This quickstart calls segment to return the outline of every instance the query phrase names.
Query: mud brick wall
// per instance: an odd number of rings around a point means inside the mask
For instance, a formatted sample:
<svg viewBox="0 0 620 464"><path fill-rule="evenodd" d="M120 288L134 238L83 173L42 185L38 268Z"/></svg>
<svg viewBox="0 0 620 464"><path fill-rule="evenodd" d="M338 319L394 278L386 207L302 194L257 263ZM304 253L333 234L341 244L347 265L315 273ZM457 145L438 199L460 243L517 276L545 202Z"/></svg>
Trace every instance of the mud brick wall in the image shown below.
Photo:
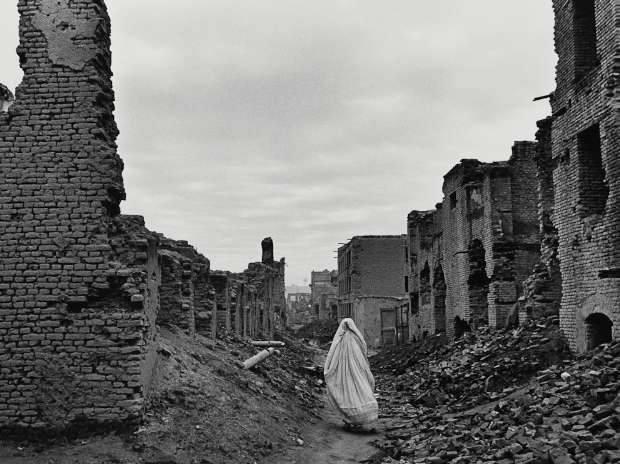
<svg viewBox="0 0 620 464"><path fill-rule="evenodd" d="M495 204L493 210L501 212L491 225L496 232L493 236L493 253L492 266L489 270L490 281L489 286L489 322L492 327L499 328L505 326L508 315L516 308L517 300L523 293L523 281L530 275L533 268L540 258L540 238L537 207L538 201L536 174L537 170L536 162L537 146L536 142L515 142L512 149L512 155L508 162L510 180L508 200L500 204ZM508 185L503 185L501 193L496 191L494 197L502 197L508 194Z"/></svg>
<svg viewBox="0 0 620 464"><path fill-rule="evenodd" d="M485 259L479 252L484 249L484 207L482 183L484 179L480 161L469 159L463 160L444 176L443 190L444 196L442 207L443 251L443 267L447 286L446 299L446 308L447 332L452 338L455 334L455 326L462 322L469 323L474 319L479 319L487 313L486 301L487 283ZM473 273L470 259L470 254L474 263ZM470 273L475 279L470 281ZM477 241L473 243L474 233ZM475 290L470 292L470 285Z"/></svg>
<svg viewBox="0 0 620 464"><path fill-rule="evenodd" d="M180 240L172 240L161 236L161 243L159 253L162 277L160 292L161 309L158 318L158 324L165 325L173 325L180 328L190 335L194 335L196 331L196 313L206 311L209 306L208 293L208 279L211 262L186 241Z"/></svg>
<svg viewBox="0 0 620 464"><path fill-rule="evenodd" d="M462 331L488 324L494 328L503 326L508 315L522 292L522 282L528 277L539 258L539 233L538 226L535 158L537 145L533 142L515 142L508 162L483 163L472 159L463 160L444 176L444 198L441 210L441 269L446 282L441 281L441 272L436 269L432 274L437 283L432 289L433 301L425 310L439 313L445 291L445 324L449 337L459 336Z"/></svg>
<svg viewBox="0 0 620 464"><path fill-rule="evenodd" d="M561 275L558 256L558 232L553 222L555 199L553 184L553 168L551 138L552 117L538 121L536 155L535 159L537 168L536 174L538 203L537 204L539 231L541 236L540 247L540 261L535 264L532 274L523 284L523 294L519 304L518 320L521 325L528 320L553 315L559 315L559 310L561 299Z"/></svg>
<svg viewBox="0 0 620 464"><path fill-rule="evenodd" d="M405 236L365 236L353 238L357 244L355 248L356 260L356 269L360 274L361 278L359 284L359 295L372 296L385 296L400 297L405 295L403 273L406 249Z"/></svg>
<svg viewBox="0 0 620 464"><path fill-rule="evenodd" d="M134 242L126 234L119 206L125 195L122 179L122 165L115 142L118 131L113 116L114 95L111 82L110 21L103 0L19 0L20 40L18 51L24 75L13 105L0 118L0 428L62 428L78 421L109 422L139 418L148 388L153 357L151 344L157 299L153 294L157 277L154 239L144 237Z"/></svg>
<svg viewBox="0 0 620 464"><path fill-rule="evenodd" d="M441 208L431 211L412 211L408 216L408 225L409 267L408 265L410 311L409 332L411 338L417 340L426 336L446 331L445 301L446 297L446 286L442 263L442 215Z"/></svg>
<svg viewBox="0 0 620 464"><path fill-rule="evenodd" d="M162 277L162 283L160 289L160 299L161 309L157 321L160 326L177 326L190 335L195 334L194 297L192 279L192 264L190 260L171 250L160 250L159 254L160 258Z"/></svg>
<svg viewBox="0 0 620 464"><path fill-rule="evenodd" d="M618 134L618 78L620 74L618 32L619 15L617 2L604 0L571 2L554 0L555 24L555 46L559 59L557 68L556 87L552 100L553 121L552 130L553 181L555 190L554 223L559 233L559 256L562 279L561 328L567 336L573 349L583 351L589 348L592 341L589 334L601 328L601 324L612 324L611 337L620 338L620 150Z"/></svg>

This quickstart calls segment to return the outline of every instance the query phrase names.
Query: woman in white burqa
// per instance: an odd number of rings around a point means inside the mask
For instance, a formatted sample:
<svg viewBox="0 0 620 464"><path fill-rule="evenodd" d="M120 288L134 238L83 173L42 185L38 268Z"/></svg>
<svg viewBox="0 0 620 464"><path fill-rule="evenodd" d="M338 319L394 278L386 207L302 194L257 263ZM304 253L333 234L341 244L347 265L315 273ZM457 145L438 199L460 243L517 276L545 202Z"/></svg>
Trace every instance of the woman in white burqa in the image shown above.
<svg viewBox="0 0 620 464"><path fill-rule="evenodd" d="M365 430L372 430L378 418L378 406L374 394L375 381L371 372L367 356L367 346L362 335L351 318L346 318L341 322L332 342L325 364L324 371L329 403L334 408L343 416L346 426L351 428Z"/></svg>

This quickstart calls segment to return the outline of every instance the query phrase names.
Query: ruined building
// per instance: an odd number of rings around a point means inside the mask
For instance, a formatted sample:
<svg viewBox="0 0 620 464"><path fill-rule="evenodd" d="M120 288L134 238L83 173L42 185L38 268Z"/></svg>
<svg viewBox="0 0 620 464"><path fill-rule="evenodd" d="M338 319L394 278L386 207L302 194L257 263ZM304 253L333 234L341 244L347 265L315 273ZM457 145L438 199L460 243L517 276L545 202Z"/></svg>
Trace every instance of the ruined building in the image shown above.
<svg viewBox="0 0 620 464"><path fill-rule="evenodd" d="M19 56L24 77L14 96L0 85L0 351L0 431L25 429L53 431L76 425L138 422L142 418L156 364L157 325L183 331L190 335L215 337L230 330L245 335L270 332L284 312L284 260L274 263L271 239L263 242L263 260L239 275L226 272L223 287L218 274L211 276L209 260L185 241L173 240L147 229L143 217L120 215L120 205L125 196L122 175L123 163L117 152L116 139L118 132L113 115L114 99L111 78L110 23L104 0L19 0L20 26Z"/></svg>
<svg viewBox="0 0 620 464"><path fill-rule="evenodd" d="M20 38L18 52L24 77L8 112L0 112L0 337L0 427L62 427L79 420L114 421L139 417L148 391L155 357L153 341L158 310L158 270L157 240L148 233L129 235L143 226L139 219L119 217L120 203L125 197L122 176L123 164L116 150L117 129L113 115L114 96L111 79L110 22L103 0L72 2L65 0L19 0Z"/></svg>
<svg viewBox="0 0 620 464"><path fill-rule="evenodd" d="M583 351L605 341L620 337L620 142L618 131L619 106L620 46L618 39L618 26L620 19L617 2L597 0L554 0L555 24L555 46L558 57L556 89L551 98L552 112L552 136L553 182L555 193L553 220L559 234L559 259L562 277L561 328L570 340L572 348Z"/></svg>
<svg viewBox="0 0 620 464"><path fill-rule="evenodd" d="M273 240L268 237L261 242L262 252L262 261L250 263L247 268L238 278L253 290L254 302L249 308L248 321L248 334L252 336L260 334L272 337L275 329L286 325L285 267L286 265L284 257L277 262L274 258L274 247Z"/></svg>
<svg viewBox="0 0 620 464"><path fill-rule="evenodd" d="M559 57L555 90L551 95L552 116L538 122L537 142L517 144L510 162L485 164L465 159L445 177L443 202L436 211L412 212L408 219L411 260L413 337L445 330L451 335L488 322L492 327L500 327L509 310L514 323L559 313L561 328L574 350L583 351L620 337L620 237L618 113L618 86L620 46L617 39L617 25L620 18L615 2L592 0L554 0L556 51ZM535 239L538 235L540 243L536 251Z"/></svg>
<svg viewBox="0 0 620 464"><path fill-rule="evenodd" d="M311 271L311 286L312 311L316 319L337 319L338 309L338 301L337 297L338 289L338 274L336 270L331 271L327 270L321 271Z"/></svg>
<svg viewBox="0 0 620 464"><path fill-rule="evenodd" d="M514 309L522 290L522 283L530 274L540 255L540 239L537 210L538 196L536 186L536 142L515 142L510 160L506 162L485 163L471 159L464 159L444 176L444 201L431 211L413 211L408 215L409 278L411 313L410 333L413 339L444 332L451 337L460 336L464 331L487 325L495 328L503 327L510 312Z"/></svg>
<svg viewBox="0 0 620 464"><path fill-rule="evenodd" d="M351 317L357 325L369 346L377 347L383 344L384 337L395 338L400 326L395 319L394 308L405 300L405 288L403 282L403 273L406 251L405 236L395 235L391 236L356 236L338 249L338 318Z"/></svg>

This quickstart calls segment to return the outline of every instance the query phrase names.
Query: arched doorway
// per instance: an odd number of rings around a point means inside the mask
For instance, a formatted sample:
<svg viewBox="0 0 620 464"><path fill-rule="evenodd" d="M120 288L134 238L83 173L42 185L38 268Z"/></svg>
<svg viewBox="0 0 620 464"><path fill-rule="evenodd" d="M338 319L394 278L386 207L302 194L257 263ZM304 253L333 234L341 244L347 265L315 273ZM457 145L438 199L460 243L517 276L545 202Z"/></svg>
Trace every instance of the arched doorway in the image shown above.
<svg viewBox="0 0 620 464"><path fill-rule="evenodd" d="M593 313L585 320L586 336L586 349L591 350L604 343L608 343L612 341L612 331L613 323L607 316L601 313Z"/></svg>

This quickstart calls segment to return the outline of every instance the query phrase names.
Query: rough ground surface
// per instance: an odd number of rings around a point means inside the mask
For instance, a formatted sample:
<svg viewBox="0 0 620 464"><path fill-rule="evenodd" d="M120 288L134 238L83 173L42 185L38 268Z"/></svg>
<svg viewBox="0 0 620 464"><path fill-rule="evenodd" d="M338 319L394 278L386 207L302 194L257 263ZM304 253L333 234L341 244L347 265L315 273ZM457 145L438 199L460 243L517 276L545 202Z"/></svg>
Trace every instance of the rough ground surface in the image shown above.
<svg viewBox="0 0 620 464"><path fill-rule="evenodd" d="M475 334L453 344L431 341L404 349L383 353L372 360L378 378L379 404L385 421L386 437L376 443L390 456L383 463L440 463L599 464L620 462L620 343L605 344L590 353L575 359L563 348L556 319L549 320L513 331Z"/></svg>
<svg viewBox="0 0 620 464"><path fill-rule="evenodd" d="M236 362L256 353L257 349L238 339L219 340L215 343L202 337L192 340L181 333L162 331L159 342L159 366L146 422L139 430L122 435L86 436L73 440L52 440L38 444L28 444L16 442L0 442L0 464L99 464L106 463L129 464L188 464L253 463L279 450L295 444L301 433L300 427L314 414L318 416L321 396L323 389L315 372L303 368L314 365L315 352L287 339L287 348L281 350L281 356L272 356L251 372L238 369Z"/></svg>
<svg viewBox="0 0 620 464"><path fill-rule="evenodd" d="M378 450L371 443L378 438L381 431L381 426L377 428L377 433L351 433L344 430L342 420L326 406L323 416L319 419L313 419L303 431L303 445L299 446L279 455L269 457L261 464L338 464L368 462L380 462Z"/></svg>

